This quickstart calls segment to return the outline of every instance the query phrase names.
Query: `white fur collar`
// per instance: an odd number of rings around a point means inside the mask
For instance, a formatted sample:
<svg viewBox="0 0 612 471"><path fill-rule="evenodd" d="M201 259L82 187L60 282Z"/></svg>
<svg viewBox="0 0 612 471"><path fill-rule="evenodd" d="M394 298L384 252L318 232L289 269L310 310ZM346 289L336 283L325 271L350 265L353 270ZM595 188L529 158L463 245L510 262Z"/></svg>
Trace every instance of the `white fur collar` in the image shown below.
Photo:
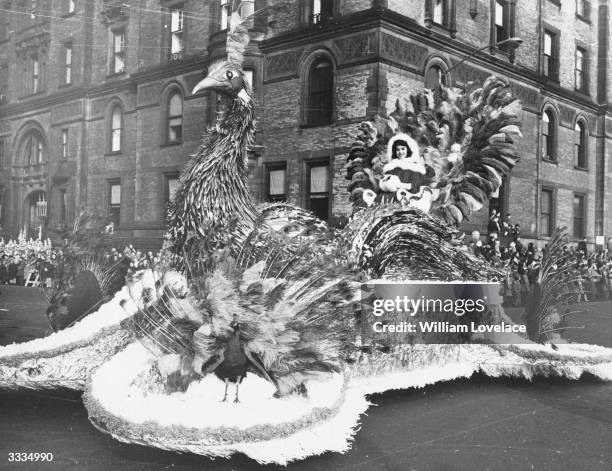
<svg viewBox="0 0 612 471"><path fill-rule="evenodd" d="M385 164L383 168L383 172L386 173L395 169L407 170L425 175L426 171L425 166L422 162L416 162L411 158L405 158L401 159L395 159Z"/></svg>

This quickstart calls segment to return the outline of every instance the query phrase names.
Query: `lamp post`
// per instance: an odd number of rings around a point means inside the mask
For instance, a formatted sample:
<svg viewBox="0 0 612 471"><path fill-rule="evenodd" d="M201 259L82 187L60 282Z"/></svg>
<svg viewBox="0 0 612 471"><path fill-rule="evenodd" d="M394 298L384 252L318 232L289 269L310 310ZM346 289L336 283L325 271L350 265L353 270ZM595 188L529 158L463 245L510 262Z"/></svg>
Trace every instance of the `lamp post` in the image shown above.
<svg viewBox="0 0 612 471"><path fill-rule="evenodd" d="M522 44L523 40L518 37L511 37L492 44L488 44L480 48L475 50L471 53L465 57L446 71L446 75L452 71L469 59L475 56L479 52L488 48L496 46L507 45L511 46L515 48Z"/></svg>

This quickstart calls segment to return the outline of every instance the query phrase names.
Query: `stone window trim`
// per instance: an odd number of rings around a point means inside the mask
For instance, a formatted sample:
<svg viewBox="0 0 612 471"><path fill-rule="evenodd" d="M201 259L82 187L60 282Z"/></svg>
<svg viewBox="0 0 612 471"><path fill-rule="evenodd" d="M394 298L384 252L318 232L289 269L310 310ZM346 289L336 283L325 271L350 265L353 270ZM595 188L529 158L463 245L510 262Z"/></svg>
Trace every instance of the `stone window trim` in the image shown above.
<svg viewBox="0 0 612 471"><path fill-rule="evenodd" d="M577 170L588 172L589 170L588 160L589 152L589 130L588 121L584 116L578 115L574 123L574 147L575 153L579 151L576 148L578 144L577 139L580 139L580 143L581 149L580 148L581 155L576 156L574 168ZM578 131L577 127L581 127L581 135L577 136Z"/></svg>
<svg viewBox="0 0 612 471"><path fill-rule="evenodd" d="M60 63L61 64L60 71L60 84L58 88L63 88L72 86L74 83L74 53L73 40L69 39L62 43Z"/></svg>
<svg viewBox="0 0 612 471"><path fill-rule="evenodd" d="M108 72L107 77L122 76L126 74L127 52L127 29L125 24L121 23L122 24L114 24L109 27L109 45L108 68ZM122 34L123 40L120 48L117 44L117 36ZM119 67L119 63L116 61L122 61L122 67Z"/></svg>
<svg viewBox="0 0 612 471"><path fill-rule="evenodd" d="M124 150L125 136L125 108L122 101L118 98L112 98L107 106L106 115L106 121L105 156L116 155L122 154ZM113 130L116 134L117 129L119 130L119 143L118 150L113 150ZM112 127L118 123L113 123L113 117L116 110L118 110L120 119L119 128L114 128Z"/></svg>
<svg viewBox="0 0 612 471"><path fill-rule="evenodd" d="M311 192L311 183L310 181L312 168L327 166L327 195L328 200L327 205L327 219L329 219L332 215L333 191L332 193L333 181L333 164L334 160L332 152L318 151L320 152L313 152L311 156L303 159L302 186L301 184L303 199L303 207L311 211L311 200L314 195ZM322 193L316 193L316 196L322 196Z"/></svg>
<svg viewBox="0 0 612 471"><path fill-rule="evenodd" d="M64 4L63 13L61 14L61 18L68 18L74 16L77 12L77 0L63 0Z"/></svg>
<svg viewBox="0 0 612 471"><path fill-rule="evenodd" d="M575 91L581 93L589 95L590 76L589 71L590 63L590 59L589 50L586 44L576 40L575 50L574 65L575 74L574 81L574 85ZM577 81L578 71L578 67L577 60L579 50L582 54L582 83L579 88Z"/></svg>
<svg viewBox="0 0 612 471"><path fill-rule="evenodd" d="M491 45L490 51L492 54L497 53L507 57L512 64L515 58L515 47L495 46L492 45L503 40L515 36L516 18L516 4L517 0L490 0L490 35L489 42ZM495 12L499 10L498 3L501 8L503 17L500 21Z"/></svg>
<svg viewBox="0 0 612 471"><path fill-rule="evenodd" d="M453 83L452 76L448 71L451 67L451 66L444 57L437 55L432 55L425 61L425 65L423 69L423 81L426 86L427 81L428 73L431 69L436 68L441 71L441 83L445 85L451 84Z"/></svg>
<svg viewBox="0 0 612 471"><path fill-rule="evenodd" d="M264 169L263 188L262 195L264 195L265 201L268 202L288 201L289 183L288 164L286 160L272 161L264 162ZM270 194L270 171L284 170L283 194ZM282 195L282 199L277 197Z"/></svg>
<svg viewBox="0 0 612 471"><path fill-rule="evenodd" d="M537 228L538 236L544 239L550 238L556 227L556 223L557 213L556 209L557 193L557 188L549 185L540 185L538 194L537 215L537 222L538 226ZM545 194L550 196L550 204L549 213L546 214L542 212L542 208ZM544 232L543 229L542 218L547 215L548 217L548 232Z"/></svg>
<svg viewBox="0 0 612 471"><path fill-rule="evenodd" d="M336 121L336 78L337 63L336 59L332 53L325 49L318 49L311 52L302 60L298 72L302 80L300 107L300 128L310 128L328 126ZM310 124L309 113L311 95L310 82L310 75L314 66L319 62L325 61L331 62L332 72L332 82L331 86L332 94L332 105L330 122L323 124Z"/></svg>
<svg viewBox="0 0 612 471"><path fill-rule="evenodd" d="M107 180L107 213L110 220L115 224L115 228L119 227L121 223L121 207L123 200L123 195L122 180L119 178L112 178ZM116 189L118 186L118 193Z"/></svg>
<svg viewBox="0 0 612 471"><path fill-rule="evenodd" d="M572 232L571 237L575 240L580 240L586 236L586 224L587 220L588 208L588 202L587 193L578 192L574 192L572 199ZM581 202L581 214L576 215L575 207L576 199L579 199Z"/></svg>
<svg viewBox="0 0 612 471"><path fill-rule="evenodd" d="M545 79L558 83L560 79L560 55L561 31L553 26L543 22L543 29L541 49L542 52L540 60L541 74ZM550 57L546 52L546 38L548 34L551 38L551 44ZM548 64L545 61L549 60ZM545 68L548 65L548 70Z"/></svg>
<svg viewBox="0 0 612 471"><path fill-rule="evenodd" d="M160 131L160 135L162 138L162 142L160 143L160 147L182 145L183 141L184 119L184 113L185 93L183 87L177 82L173 82L169 85L167 85L162 94L161 105L161 122L162 128ZM170 120L180 119L181 132L180 138L172 139L170 135ZM181 113L174 115L171 114L170 106L172 98L177 95L180 95L181 105Z"/></svg>
<svg viewBox="0 0 612 471"><path fill-rule="evenodd" d="M591 25L591 2L587 0L576 0L576 12L575 14L577 18ZM582 6L582 11L580 10Z"/></svg>
<svg viewBox="0 0 612 471"><path fill-rule="evenodd" d="M64 161L68 159L69 155L69 128L62 128L60 132L60 160Z"/></svg>
<svg viewBox="0 0 612 471"><path fill-rule="evenodd" d="M540 138L540 159L544 162L558 164L558 154L559 116L558 111L549 103L542 108L539 122L541 127Z"/></svg>
<svg viewBox="0 0 612 471"><path fill-rule="evenodd" d="M161 19L162 25L162 29L164 33L162 39L162 62L171 63L182 59L186 56L188 16L186 9L187 0L161 0L163 14ZM180 30L173 31L172 11L182 10L181 25ZM173 51L173 36L178 35L176 34L180 33L181 46L179 51Z"/></svg>
<svg viewBox="0 0 612 471"><path fill-rule="evenodd" d="M20 164L25 167L40 165L46 163L48 159L47 156L48 149L47 140L45 134L37 124L29 127L23 132L20 142L19 147ZM36 145L36 149L31 148L35 143Z"/></svg>
<svg viewBox="0 0 612 471"><path fill-rule="evenodd" d="M162 190L160 193L160 211L161 221L163 222L165 219L167 209L170 202L170 182L173 180L179 181L180 177L180 166L174 166L176 167L165 168L160 174L160 187Z"/></svg>
<svg viewBox="0 0 612 471"><path fill-rule="evenodd" d="M426 27L432 29L433 28L448 32L452 38L456 37L457 28L456 21L456 0L425 0L425 7L424 22Z"/></svg>

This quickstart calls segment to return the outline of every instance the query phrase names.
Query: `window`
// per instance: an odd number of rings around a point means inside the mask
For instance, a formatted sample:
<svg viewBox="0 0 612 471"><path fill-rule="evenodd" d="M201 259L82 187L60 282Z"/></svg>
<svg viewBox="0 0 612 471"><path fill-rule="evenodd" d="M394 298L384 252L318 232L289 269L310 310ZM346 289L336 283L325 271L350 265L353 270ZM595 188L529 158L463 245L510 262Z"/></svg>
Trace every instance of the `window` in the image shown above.
<svg viewBox="0 0 612 471"><path fill-rule="evenodd" d="M579 91L586 91L587 87L586 74L586 50L577 46L575 56L575 89Z"/></svg>
<svg viewBox="0 0 612 471"><path fill-rule="evenodd" d="M29 90L31 94L37 94L40 90L40 65L39 60L37 55L32 55L30 62L30 90Z"/></svg>
<svg viewBox="0 0 612 471"><path fill-rule="evenodd" d="M552 112L547 110L543 112L542 123L542 158L554 161L556 158L556 120Z"/></svg>
<svg viewBox="0 0 612 471"><path fill-rule="evenodd" d="M76 10L76 4L75 0L68 0L68 13L74 13Z"/></svg>
<svg viewBox="0 0 612 471"><path fill-rule="evenodd" d="M490 40L491 44L496 44L507 39L514 36L515 24L515 6L516 2L511 0L491 0L491 9L492 13L491 18L491 29ZM493 48L497 48L499 51L508 52L512 56L514 52L513 46L507 45L497 45Z"/></svg>
<svg viewBox="0 0 612 471"><path fill-rule="evenodd" d="M64 51L64 62L65 66L64 71L64 84L68 85L72 83L72 44L66 44Z"/></svg>
<svg viewBox="0 0 612 471"><path fill-rule="evenodd" d="M173 173L171 174L167 174L165 177L164 199L165 207L170 202L171 202L179 186L179 173Z"/></svg>
<svg viewBox="0 0 612 471"><path fill-rule="evenodd" d="M174 91L169 95L167 113L167 128L166 133L167 143L178 143L182 142L182 125L183 101L181 93L177 91Z"/></svg>
<svg viewBox="0 0 612 471"><path fill-rule="evenodd" d="M276 164L271 164L266 167L266 177L265 181L266 187L266 201L271 202L286 202L286 163L274 163Z"/></svg>
<svg viewBox="0 0 612 471"><path fill-rule="evenodd" d="M116 227L119 225L120 221L121 191L121 185L120 181L109 181L109 217Z"/></svg>
<svg viewBox="0 0 612 471"><path fill-rule="evenodd" d="M177 8L172 8L170 11L170 61L180 60L183 56L184 44L184 11L182 6Z"/></svg>
<svg viewBox="0 0 612 471"><path fill-rule="evenodd" d="M121 73L125 71L125 30L117 30L112 32L112 51L111 72L116 74Z"/></svg>
<svg viewBox="0 0 612 471"><path fill-rule="evenodd" d="M68 129L62 129L61 132L61 158L63 159L67 159L68 157Z"/></svg>
<svg viewBox="0 0 612 471"><path fill-rule="evenodd" d="M59 190L59 224L66 224L67 206L67 192L66 187L60 187Z"/></svg>
<svg viewBox="0 0 612 471"><path fill-rule="evenodd" d="M312 0L312 4L310 18L310 24L322 24L333 17L334 11L334 5L333 0Z"/></svg>
<svg viewBox="0 0 612 471"><path fill-rule="evenodd" d="M448 19L447 0L433 0L433 16L432 14L433 22L445 26L448 24Z"/></svg>
<svg viewBox="0 0 612 471"><path fill-rule="evenodd" d="M122 110L119 105L115 105L112 109L110 123L110 152L121 152L122 136Z"/></svg>
<svg viewBox="0 0 612 471"><path fill-rule="evenodd" d="M590 20L590 15L591 5L590 1L584 0L576 0L576 14L583 19L588 20Z"/></svg>
<svg viewBox="0 0 612 471"><path fill-rule="evenodd" d="M573 237L581 239L584 237L585 229L584 225L585 221L585 199L584 195L574 194L573 205Z"/></svg>
<svg viewBox="0 0 612 471"><path fill-rule="evenodd" d="M244 79L247 84L248 84L252 91L254 91L254 81L253 83L254 77L254 71L251 69L245 69L244 72Z"/></svg>
<svg viewBox="0 0 612 471"><path fill-rule="evenodd" d="M495 31L494 44L508 38L509 36L506 27L507 24L505 2L497 0L495 3Z"/></svg>
<svg viewBox="0 0 612 471"><path fill-rule="evenodd" d="M586 127L583 122L579 121L575 125L574 140L575 166L583 169L587 168L587 154L586 150L587 144L587 138Z"/></svg>
<svg viewBox="0 0 612 471"><path fill-rule="evenodd" d="M494 209L500 212L503 218L506 214L507 210L508 192L508 188L507 177L503 177L501 186L498 188L497 192L493 193L489 201L489 212Z"/></svg>
<svg viewBox="0 0 612 471"><path fill-rule="evenodd" d="M541 189L540 208L540 235L545 236L551 236L553 231L554 223L553 216L554 218L554 193L552 189Z"/></svg>
<svg viewBox="0 0 612 471"><path fill-rule="evenodd" d="M425 88L432 89L432 90L436 88L440 85L446 85L446 77L445 73L442 68L436 65L431 65L427 70L425 74Z"/></svg>
<svg viewBox="0 0 612 471"><path fill-rule="evenodd" d="M230 24L231 12L231 0L221 0L221 29L229 29Z"/></svg>
<svg viewBox="0 0 612 471"><path fill-rule="evenodd" d="M545 31L544 37L543 60L543 74L548 77L554 80L558 80L559 64L559 46L558 42L559 38L557 34L549 31Z"/></svg>
<svg viewBox="0 0 612 471"><path fill-rule="evenodd" d="M333 123L333 101L334 97L333 88L334 84L333 69L332 63L327 59L319 59L313 63L309 71L308 78L307 122L311 126L319 126Z"/></svg>
<svg viewBox="0 0 612 471"><path fill-rule="evenodd" d="M32 132L26 137L25 141L23 158L23 162L27 165L37 165L43 163L45 159L45 150L42 138L37 132Z"/></svg>
<svg viewBox="0 0 612 471"><path fill-rule="evenodd" d="M307 200L308 209L314 213L318 217L323 220L327 220L329 216L329 205L330 201L329 188L329 161L324 162L312 163L308 163Z"/></svg>

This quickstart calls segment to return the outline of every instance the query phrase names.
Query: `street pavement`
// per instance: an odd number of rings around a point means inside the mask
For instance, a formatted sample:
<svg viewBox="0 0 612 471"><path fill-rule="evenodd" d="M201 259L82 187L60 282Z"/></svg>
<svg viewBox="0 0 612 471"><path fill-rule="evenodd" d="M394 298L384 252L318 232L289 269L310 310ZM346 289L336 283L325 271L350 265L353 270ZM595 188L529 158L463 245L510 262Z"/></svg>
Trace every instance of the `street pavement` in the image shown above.
<svg viewBox="0 0 612 471"><path fill-rule="evenodd" d="M493 379L477 375L471 378L434 385L426 388L389 392L369 397L373 405L363 417L351 451L345 454L329 453L289 465L288 470L429 470L436 471L509 470L612 470L612 383L603 383L588 377L578 381L536 379L532 382L524 380ZM68 391L47 392L0 392L0 469L33 470L233 470L282 469L276 466L262 466L243 456L235 456L228 460L212 460L192 454L178 454L140 446L123 444L96 430L89 422L79 393ZM35 334L45 335L44 300L34 288L2 287L0 307L9 311L0 311L0 344ZM584 311L573 319L571 326L580 328L567 330L568 336L574 341L586 341L612 347L612 302L583 304ZM53 452L52 463L8 463L7 458L10 452ZM515 319L518 311L510 311Z"/></svg>

